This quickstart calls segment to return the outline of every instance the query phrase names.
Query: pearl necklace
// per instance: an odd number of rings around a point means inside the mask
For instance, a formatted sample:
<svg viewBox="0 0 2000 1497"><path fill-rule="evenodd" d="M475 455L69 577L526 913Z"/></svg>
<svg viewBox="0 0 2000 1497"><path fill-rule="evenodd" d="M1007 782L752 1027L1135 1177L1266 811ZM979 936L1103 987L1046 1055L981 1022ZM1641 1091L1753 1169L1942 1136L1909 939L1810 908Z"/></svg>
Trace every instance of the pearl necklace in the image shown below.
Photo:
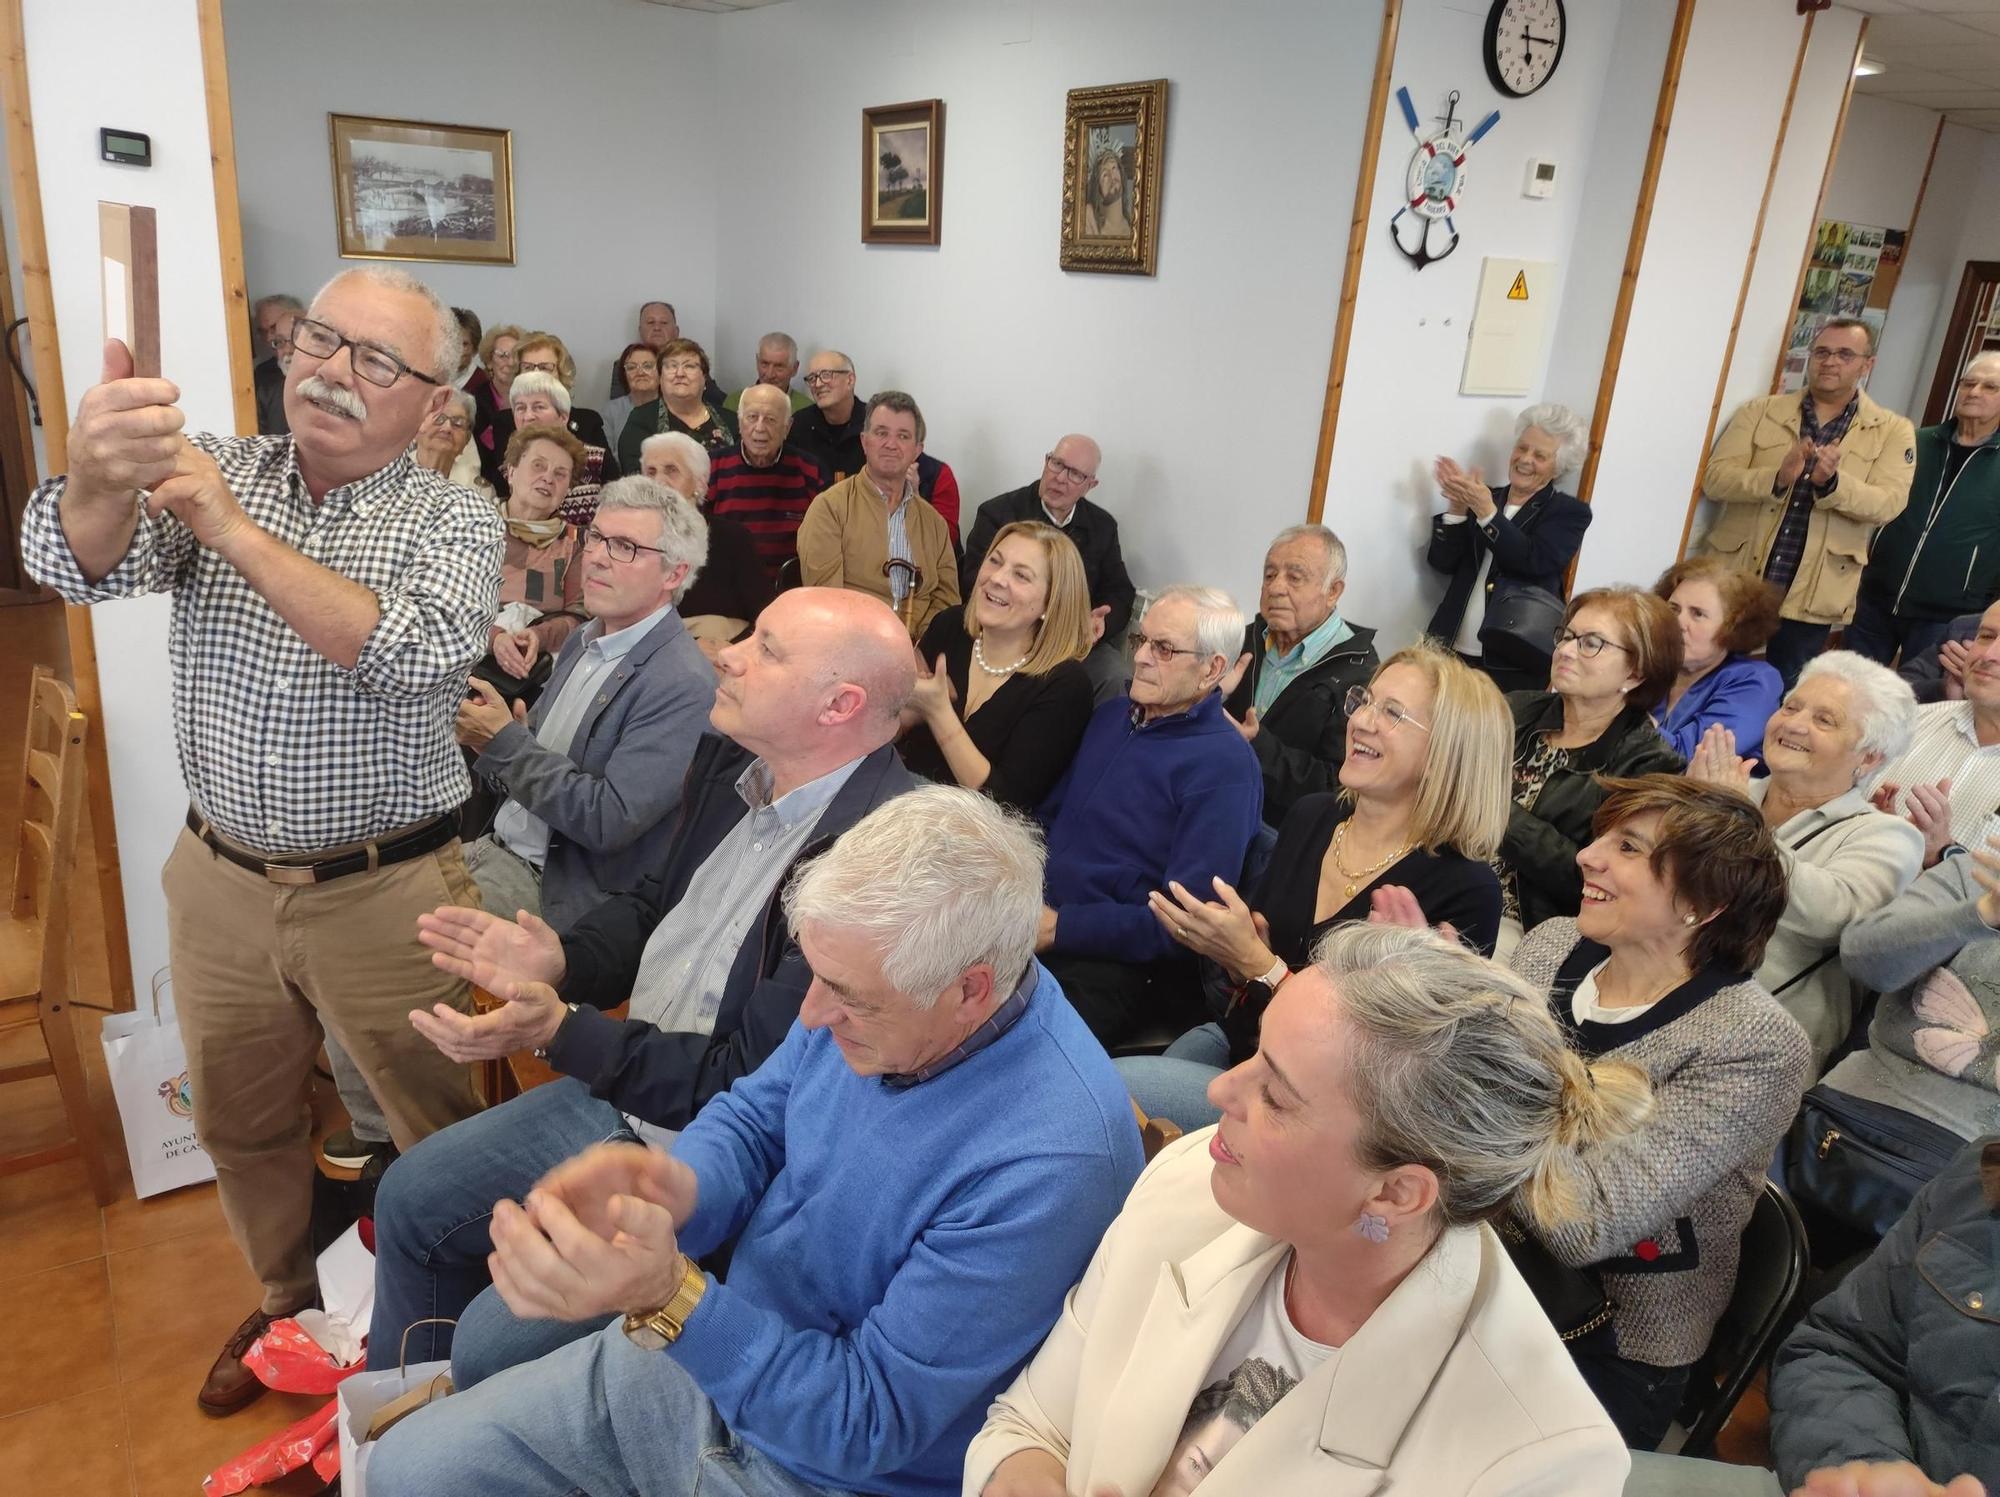
<svg viewBox="0 0 2000 1497"><path fill-rule="evenodd" d="M1343 897L1350 901L1365 881L1402 858L1415 846L1414 842L1404 844L1377 863L1359 871L1348 869L1342 857L1345 833L1349 824L1344 819L1335 829L1331 848L1334 865L1338 873L1349 880L1344 886Z"/></svg>
<svg viewBox="0 0 2000 1497"><path fill-rule="evenodd" d="M1003 667L994 667L987 662L983 652L983 641L975 638L973 646L973 653L976 663L985 674L995 677L1005 677L1019 670L1027 661L1032 650L1013 663Z"/></svg>

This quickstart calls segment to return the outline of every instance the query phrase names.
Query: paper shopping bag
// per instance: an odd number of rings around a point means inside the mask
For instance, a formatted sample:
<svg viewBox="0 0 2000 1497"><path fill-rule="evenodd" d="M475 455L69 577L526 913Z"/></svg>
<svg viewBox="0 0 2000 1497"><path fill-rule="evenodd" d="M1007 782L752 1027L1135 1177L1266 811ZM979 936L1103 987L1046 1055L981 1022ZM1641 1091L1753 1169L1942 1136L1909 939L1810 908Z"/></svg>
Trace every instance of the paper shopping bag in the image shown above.
<svg viewBox="0 0 2000 1497"><path fill-rule="evenodd" d="M348 1378L339 1385L337 1419L342 1497L366 1497L366 1468L374 1449L374 1440L415 1409L452 1393L449 1359L410 1365L404 1360L396 1371L365 1372ZM456 1322L440 1319L414 1321L402 1333L402 1349L406 1353L409 1334L418 1325Z"/></svg>
<svg viewBox="0 0 2000 1497"><path fill-rule="evenodd" d="M123 1129L136 1194L141 1198L215 1178L214 1164L196 1142L191 1091L184 1045L170 1005L162 1018L160 997L171 981L164 970L153 977L153 1010L106 1015L101 1028L102 1046Z"/></svg>

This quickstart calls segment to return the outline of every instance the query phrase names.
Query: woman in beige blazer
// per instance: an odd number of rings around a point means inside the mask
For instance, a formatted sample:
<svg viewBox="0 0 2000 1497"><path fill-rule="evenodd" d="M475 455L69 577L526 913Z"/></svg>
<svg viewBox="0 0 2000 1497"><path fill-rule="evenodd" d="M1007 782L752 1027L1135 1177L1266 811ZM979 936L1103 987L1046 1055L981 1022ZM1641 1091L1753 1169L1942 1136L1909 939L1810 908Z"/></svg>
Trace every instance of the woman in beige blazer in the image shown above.
<svg viewBox="0 0 2000 1497"><path fill-rule="evenodd" d="M1295 1492L1340 1497L1377 1493L1617 1495L1630 1465L1625 1449L1487 1221L1510 1207L1550 1225L1585 1211L1575 1155L1635 1130L1651 1104L1644 1073L1618 1062L1587 1065L1567 1047L1542 997L1518 978L1429 929L1353 923L1328 933L1307 968L1283 981L1266 1011L1258 1054L1213 1083L1222 1122L1164 1151L1141 1178L1042 1348L993 1409L966 1456L965 1497L1266 1497Z"/></svg>

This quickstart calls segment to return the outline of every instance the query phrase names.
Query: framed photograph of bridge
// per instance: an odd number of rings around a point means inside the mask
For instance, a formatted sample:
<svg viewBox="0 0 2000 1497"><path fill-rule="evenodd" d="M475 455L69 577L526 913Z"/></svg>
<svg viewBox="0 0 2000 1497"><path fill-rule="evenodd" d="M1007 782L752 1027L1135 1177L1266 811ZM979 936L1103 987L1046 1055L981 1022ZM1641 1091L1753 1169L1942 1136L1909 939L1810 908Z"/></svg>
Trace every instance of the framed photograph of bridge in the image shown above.
<svg viewBox="0 0 2000 1497"><path fill-rule="evenodd" d="M510 131L335 114L329 116L339 255L346 258L512 265L515 261Z"/></svg>
<svg viewBox="0 0 2000 1497"><path fill-rule="evenodd" d="M873 244L913 244L934 246L940 244L944 133L944 103L939 99L863 109L862 242Z"/></svg>

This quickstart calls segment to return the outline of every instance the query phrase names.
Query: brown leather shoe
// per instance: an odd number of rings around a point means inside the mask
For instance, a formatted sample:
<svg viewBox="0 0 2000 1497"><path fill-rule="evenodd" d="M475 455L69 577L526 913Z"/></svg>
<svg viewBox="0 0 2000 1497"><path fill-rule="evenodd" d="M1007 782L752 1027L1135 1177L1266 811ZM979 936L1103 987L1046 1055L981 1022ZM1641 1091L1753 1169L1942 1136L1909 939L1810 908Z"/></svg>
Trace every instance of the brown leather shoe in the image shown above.
<svg viewBox="0 0 2000 1497"><path fill-rule="evenodd" d="M247 1406L267 1391L266 1387L244 1363L242 1359L251 1346L277 1317L266 1314L260 1309L249 1316L232 1334L210 1370L196 1400L202 1412L213 1417L228 1416Z"/></svg>

